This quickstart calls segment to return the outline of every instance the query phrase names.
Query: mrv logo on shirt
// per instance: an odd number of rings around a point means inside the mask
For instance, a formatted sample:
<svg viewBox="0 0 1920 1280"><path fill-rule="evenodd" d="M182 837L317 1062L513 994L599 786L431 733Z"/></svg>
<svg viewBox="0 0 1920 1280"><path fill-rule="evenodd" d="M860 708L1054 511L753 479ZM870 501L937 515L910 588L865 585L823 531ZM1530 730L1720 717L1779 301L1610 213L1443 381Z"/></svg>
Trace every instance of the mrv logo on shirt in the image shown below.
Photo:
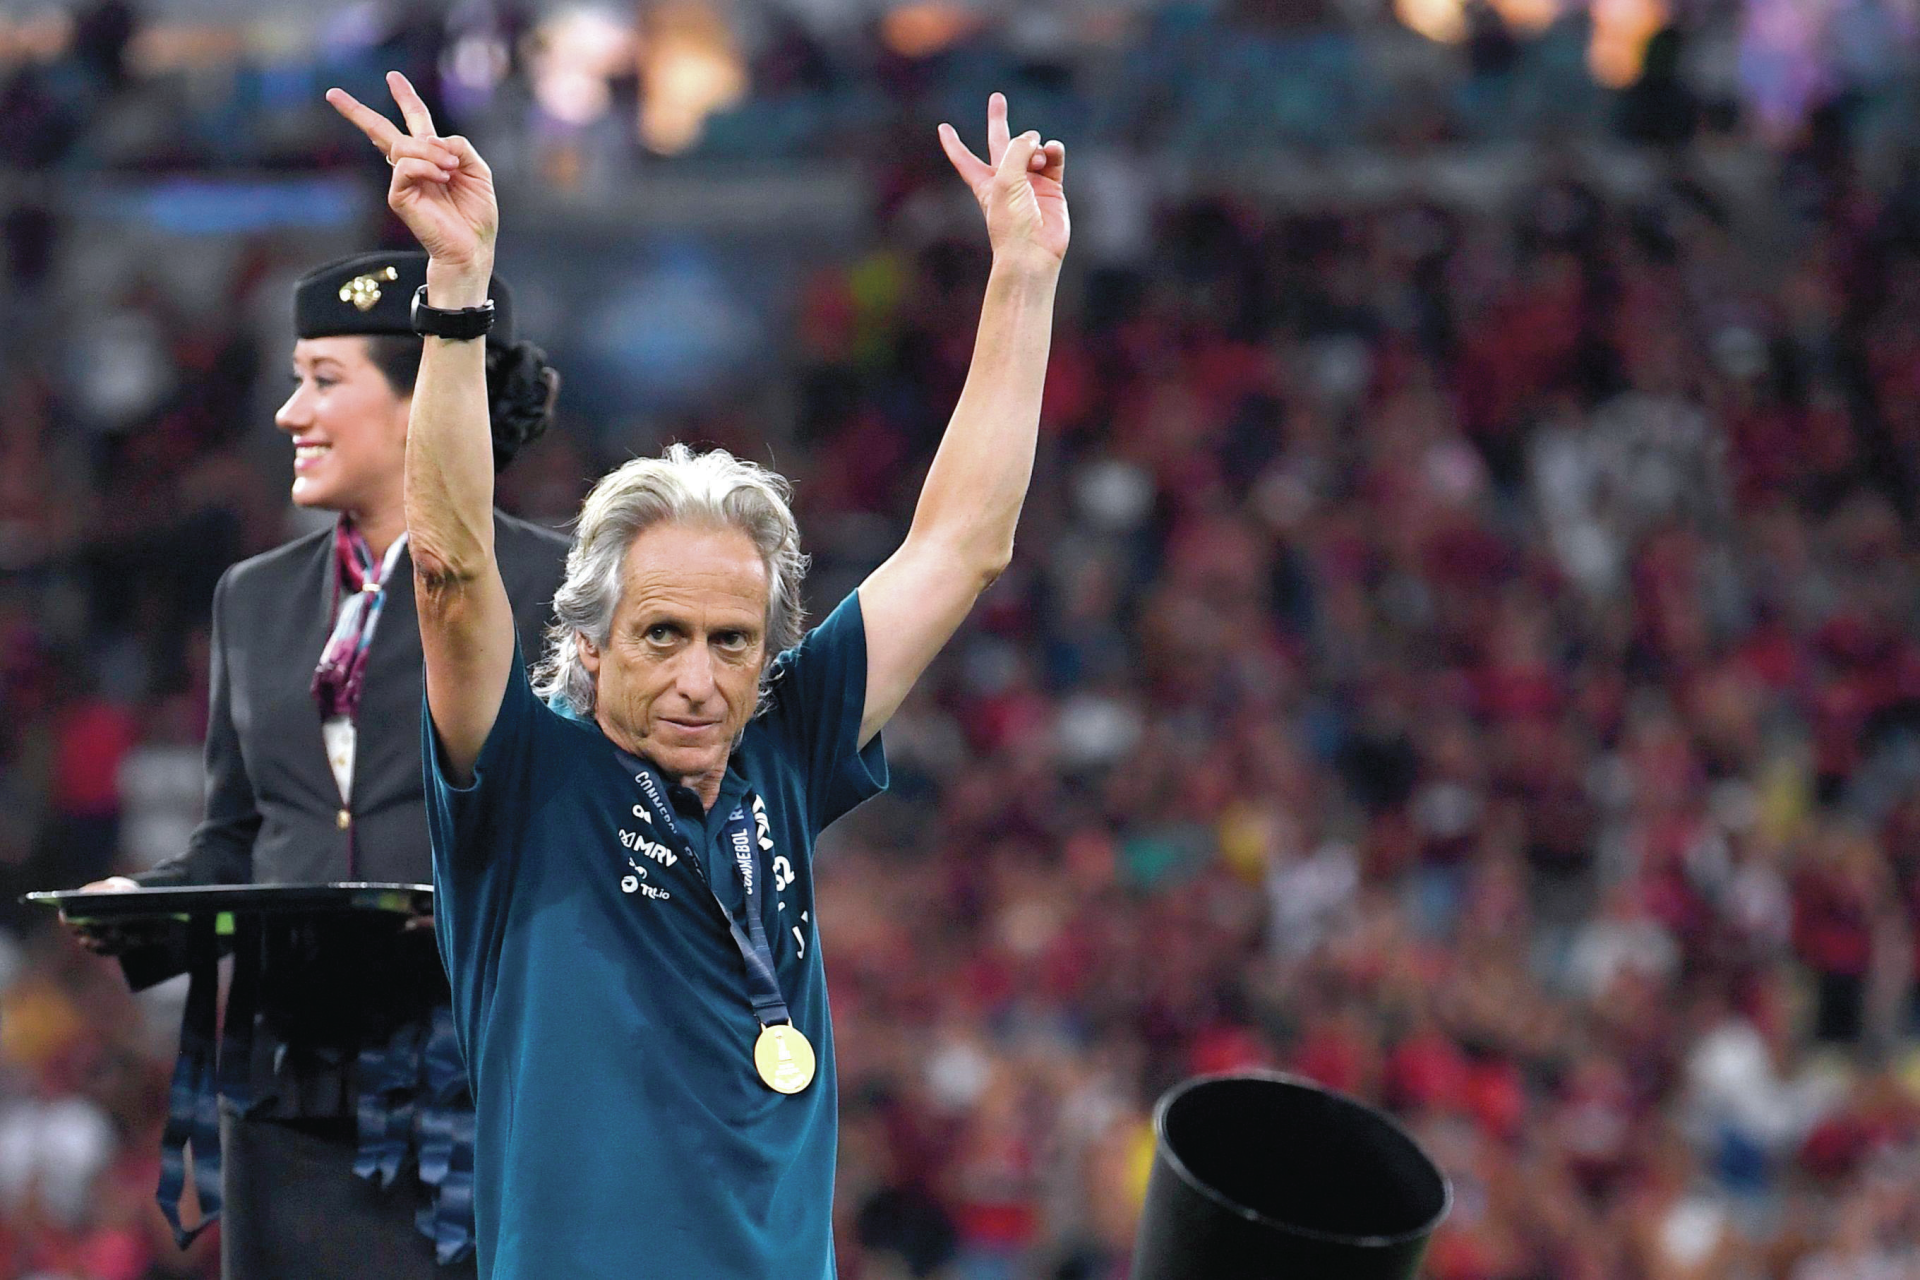
<svg viewBox="0 0 1920 1280"><path fill-rule="evenodd" d="M623 848L640 855L665 868L672 868L677 864L678 854L663 844L648 838L643 832L621 828L618 837ZM648 869L631 857L627 859L631 872L621 878L620 887L625 894L638 894L649 899L663 901L672 899L670 892L647 882ZM634 805L631 810L634 815L651 825L654 819L644 805Z"/></svg>
<svg viewBox="0 0 1920 1280"><path fill-rule="evenodd" d="M642 833L621 828L619 836L623 848L640 854L669 869L677 864L678 855L666 846L648 838Z"/></svg>
<svg viewBox="0 0 1920 1280"><path fill-rule="evenodd" d="M647 839L639 833L622 829L619 836L623 847L640 854L663 867L672 867L678 862L678 855L663 845ZM631 873L621 879L621 890L628 894L638 893L649 899L665 901L671 898L670 892L645 882L648 875L647 868L631 858L627 858Z"/></svg>

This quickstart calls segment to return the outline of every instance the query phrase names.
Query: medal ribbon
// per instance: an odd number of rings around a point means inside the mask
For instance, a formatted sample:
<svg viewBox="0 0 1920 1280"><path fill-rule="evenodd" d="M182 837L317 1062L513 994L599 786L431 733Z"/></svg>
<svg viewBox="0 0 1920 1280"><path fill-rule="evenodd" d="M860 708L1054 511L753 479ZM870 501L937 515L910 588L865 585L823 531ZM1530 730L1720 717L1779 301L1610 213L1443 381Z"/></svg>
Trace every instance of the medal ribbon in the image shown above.
<svg viewBox="0 0 1920 1280"><path fill-rule="evenodd" d="M741 955L746 972L749 1001L762 1027L792 1023L790 1013L777 981L775 965L758 904L762 891L763 869L754 824L750 818L751 791L727 817L725 846L731 854L743 889L745 928L727 907L708 878L704 862L689 836L682 830L667 797L665 780L654 766L621 750L617 756L631 771L642 792L644 805L653 816L652 831L672 841L677 851L687 858L710 893Z"/></svg>

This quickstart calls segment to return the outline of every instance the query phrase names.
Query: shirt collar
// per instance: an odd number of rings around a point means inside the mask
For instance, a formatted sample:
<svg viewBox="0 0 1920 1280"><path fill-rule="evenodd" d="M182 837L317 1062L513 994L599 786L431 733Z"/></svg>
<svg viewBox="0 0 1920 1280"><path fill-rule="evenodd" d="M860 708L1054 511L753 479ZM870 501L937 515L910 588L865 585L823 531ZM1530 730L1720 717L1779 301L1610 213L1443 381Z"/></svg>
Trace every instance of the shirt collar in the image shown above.
<svg viewBox="0 0 1920 1280"><path fill-rule="evenodd" d="M749 783L735 768L734 753L730 753L728 764L715 803L708 812L708 817L715 815L726 816L734 806L741 802L749 788ZM595 720L576 711L563 694L557 693L547 698L547 707L562 718L590 728L611 744Z"/></svg>

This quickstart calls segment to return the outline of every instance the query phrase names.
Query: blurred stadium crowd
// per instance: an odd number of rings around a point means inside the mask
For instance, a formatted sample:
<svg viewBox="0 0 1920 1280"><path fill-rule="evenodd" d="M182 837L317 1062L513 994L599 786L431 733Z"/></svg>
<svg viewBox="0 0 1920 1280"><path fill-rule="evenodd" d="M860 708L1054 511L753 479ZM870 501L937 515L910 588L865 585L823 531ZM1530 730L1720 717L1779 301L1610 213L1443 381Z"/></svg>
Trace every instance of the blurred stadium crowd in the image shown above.
<svg viewBox="0 0 1920 1280"><path fill-rule="evenodd" d="M1061 306L1036 479L1015 564L887 733L894 788L829 838L821 882L844 1106L837 1237L847 1280L1110 1280L1123 1275L1158 1092L1189 1073L1270 1064L1384 1104L1416 1128L1455 1181L1456 1208L1429 1255L1433 1280L1889 1280L1920 1276L1920 510L1920 183L1912 4L1743 4L1648 5L1624 88L1603 83L1583 52L1622 4L1552 19L1554 4L1399 5L1416 36L1382 6L1253 1L1114 9L1100 65L1154 94L1092 92L1039 24L915 5L833 34L762 13L744 92L682 141L689 159L798 156L844 127L868 150L873 234L809 275L763 377L651 421L626 447L683 437L770 459L796 479L819 616L894 544L964 374L986 259L974 227L923 215L948 195L930 121L974 121L987 87L1135 149L1067 179L1084 225ZM6 192L0 452L0 1275L118 1280L214 1274L209 1243L177 1255L150 1203L180 992L140 997L13 897L171 855L198 818L207 600L224 565L286 537L286 456L263 442L280 383L284 280L312 256L278 235L243 237L209 319L147 282L108 299L63 214L61 174L204 168L210 136L241 140L245 163L359 167L346 139L283 128L246 85L305 95L327 59L291 79L236 67L225 96L183 93L129 9L98 7L48 51L14 26L0 109ZM1126 181L1156 152L1332 142L1327 121L1410 169L1440 144L1547 138L1531 180L1474 193L1415 184L1366 200L1282 200L1228 183L1141 199ZM507 43L471 132L544 172L589 129L542 99L512 16L471 4L361 41L359 64L438 68L443 111L460 123L476 13ZM614 451L577 416L508 474L503 505L558 524ZM1384 40L1448 70L1407 98L1342 69ZM1564 142L1578 134L1624 147L1635 181L1605 180ZM592 163L645 171L663 148L626 139Z"/></svg>

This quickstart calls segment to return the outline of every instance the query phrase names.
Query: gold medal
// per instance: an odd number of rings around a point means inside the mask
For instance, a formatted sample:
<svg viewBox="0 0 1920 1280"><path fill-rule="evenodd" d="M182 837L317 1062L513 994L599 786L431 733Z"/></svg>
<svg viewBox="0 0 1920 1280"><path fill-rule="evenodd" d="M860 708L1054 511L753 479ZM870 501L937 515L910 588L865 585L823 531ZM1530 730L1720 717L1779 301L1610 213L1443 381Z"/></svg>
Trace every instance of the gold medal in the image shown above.
<svg viewBox="0 0 1920 1280"><path fill-rule="evenodd" d="M765 1026L757 1039L754 1049L755 1064L761 1079L770 1088L779 1093L789 1095L804 1091L813 1080L816 1070L816 1057L813 1048L803 1033L795 1026L783 1023Z"/></svg>

